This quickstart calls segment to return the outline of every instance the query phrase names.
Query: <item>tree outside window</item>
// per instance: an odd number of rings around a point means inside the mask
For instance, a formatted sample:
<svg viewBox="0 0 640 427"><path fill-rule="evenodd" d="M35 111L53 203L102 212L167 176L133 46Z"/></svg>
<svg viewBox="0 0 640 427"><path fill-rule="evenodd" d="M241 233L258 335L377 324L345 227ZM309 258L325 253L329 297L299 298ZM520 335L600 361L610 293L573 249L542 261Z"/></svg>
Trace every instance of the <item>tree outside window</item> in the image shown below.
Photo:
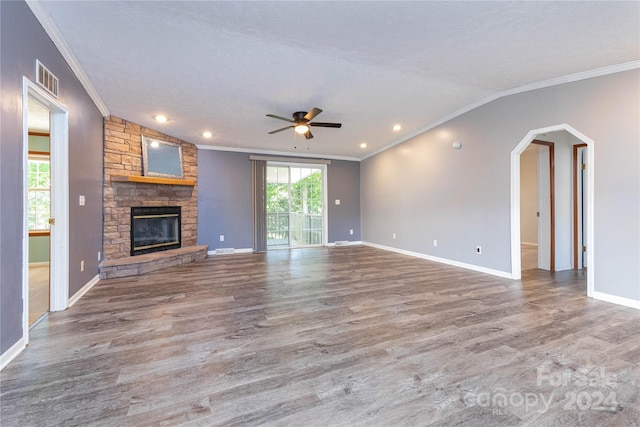
<svg viewBox="0 0 640 427"><path fill-rule="evenodd" d="M51 181L50 174L50 160L48 156L40 155L30 155L28 163L28 224L29 230L48 230L50 227L49 223L51 198L50 185Z"/></svg>

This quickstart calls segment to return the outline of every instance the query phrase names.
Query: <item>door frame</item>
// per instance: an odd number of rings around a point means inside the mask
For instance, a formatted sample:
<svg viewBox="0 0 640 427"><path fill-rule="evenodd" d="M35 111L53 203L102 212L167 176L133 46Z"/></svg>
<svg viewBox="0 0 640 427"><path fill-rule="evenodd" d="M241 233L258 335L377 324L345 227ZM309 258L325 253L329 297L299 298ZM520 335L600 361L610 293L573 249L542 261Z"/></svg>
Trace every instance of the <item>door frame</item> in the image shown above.
<svg viewBox="0 0 640 427"><path fill-rule="evenodd" d="M550 217L550 227L549 232L550 236L549 249L549 271L555 272L555 214L555 146L554 142L549 142L535 139L530 143L533 144L540 145L548 147L549 175L549 185L550 209L549 213ZM537 249L540 250L540 244Z"/></svg>
<svg viewBox="0 0 640 427"><path fill-rule="evenodd" d="M288 167L321 169L322 173L322 201L323 205L322 212L322 245L291 246L291 236L289 236L289 246L278 248L269 248L267 244L267 250L289 249L302 247L327 246L328 242L328 212L327 169L327 164L323 163L303 162L305 163L295 162L288 162L281 160L267 160L265 168L272 166L280 167L284 166ZM291 231L291 227L289 224L289 235ZM265 193L266 191L267 184L265 181ZM289 173L289 186L291 178Z"/></svg>
<svg viewBox="0 0 640 427"><path fill-rule="evenodd" d="M566 123L548 127L530 130L511 152L510 159L510 179L511 195L510 199L511 225L511 277L515 280L521 280L521 266L520 206L520 155L533 140L542 135L551 132L566 131L587 145L587 201L587 245L590 249L587 253L587 296L593 297L594 291L595 266L594 261L595 248L594 240L594 141L572 127Z"/></svg>
<svg viewBox="0 0 640 427"><path fill-rule="evenodd" d="M62 104L26 77L23 77L22 113L23 117L23 247L23 281L22 285L23 309L23 335L24 343L28 344L29 282L29 263L28 198L28 105L30 96L49 109L50 113L50 150L51 172L51 217L57 219L55 224L50 230L50 311L60 311L66 309L68 305L69 249L69 187L68 164L68 109Z"/></svg>
<svg viewBox="0 0 640 427"><path fill-rule="evenodd" d="M583 262L578 263L578 256L583 252L579 248L579 240L583 240L578 236L579 228L579 224L578 215L579 211L578 206L579 199L578 192L579 174L581 170L578 166L579 159L578 156L580 149L587 148L587 144L577 144L573 145L573 154L572 158L573 166L573 269L577 270L579 265L583 269ZM583 223L581 227L585 227ZM582 242L583 246L584 242Z"/></svg>

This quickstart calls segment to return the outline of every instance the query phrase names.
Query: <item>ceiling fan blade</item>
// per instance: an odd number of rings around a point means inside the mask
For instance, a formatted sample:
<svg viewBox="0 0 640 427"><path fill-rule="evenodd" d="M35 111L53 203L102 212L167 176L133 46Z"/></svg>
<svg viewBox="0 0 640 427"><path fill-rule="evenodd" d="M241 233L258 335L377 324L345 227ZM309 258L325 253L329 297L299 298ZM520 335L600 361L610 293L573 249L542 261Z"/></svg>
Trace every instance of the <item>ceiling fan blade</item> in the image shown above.
<svg viewBox="0 0 640 427"><path fill-rule="evenodd" d="M310 126L323 127L337 128L341 128L342 124L340 123L336 123L318 122L311 122L313 123L308 123Z"/></svg>
<svg viewBox="0 0 640 427"><path fill-rule="evenodd" d="M274 134L294 127L292 124L291 126L287 126L270 132L267 133L269 134Z"/></svg>
<svg viewBox="0 0 640 427"><path fill-rule="evenodd" d="M304 118L306 121L310 121L311 120L321 113L323 110L315 107L305 115Z"/></svg>
<svg viewBox="0 0 640 427"><path fill-rule="evenodd" d="M310 130L308 131L304 134L304 135L307 140L313 138L313 135Z"/></svg>
<svg viewBox="0 0 640 427"><path fill-rule="evenodd" d="M294 123L294 121L288 118L286 118L279 116L271 114L268 114L265 116L269 117L286 121L293 123Z"/></svg>

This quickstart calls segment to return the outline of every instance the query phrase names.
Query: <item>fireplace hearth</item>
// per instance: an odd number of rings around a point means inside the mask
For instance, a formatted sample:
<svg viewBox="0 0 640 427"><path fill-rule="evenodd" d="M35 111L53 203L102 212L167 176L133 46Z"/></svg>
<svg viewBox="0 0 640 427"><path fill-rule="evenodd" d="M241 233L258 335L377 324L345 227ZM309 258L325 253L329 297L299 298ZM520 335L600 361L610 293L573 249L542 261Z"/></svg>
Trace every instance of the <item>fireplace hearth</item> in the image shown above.
<svg viewBox="0 0 640 427"><path fill-rule="evenodd" d="M131 207L131 256L179 248L181 247L181 206L162 206L160 207Z"/></svg>

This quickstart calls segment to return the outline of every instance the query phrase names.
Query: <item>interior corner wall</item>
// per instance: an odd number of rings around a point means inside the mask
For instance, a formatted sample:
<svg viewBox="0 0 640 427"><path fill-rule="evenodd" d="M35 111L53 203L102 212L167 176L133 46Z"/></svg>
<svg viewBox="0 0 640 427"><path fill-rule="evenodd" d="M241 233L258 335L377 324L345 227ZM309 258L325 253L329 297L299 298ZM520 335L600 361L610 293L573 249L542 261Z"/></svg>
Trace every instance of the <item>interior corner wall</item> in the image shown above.
<svg viewBox="0 0 640 427"><path fill-rule="evenodd" d="M253 246L252 225L251 180L251 165L250 154L246 153L200 149L198 153L198 180L200 184L198 202L198 244L208 245L210 251L221 248L249 249ZM360 241L360 180L359 162L353 161L333 160L327 165L328 239L330 243L340 240ZM341 199L341 204L336 207L334 199ZM224 242L220 242L220 234L225 236ZM348 232L353 229L353 236Z"/></svg>
<svg viewBox="0 0 640 427"><path fill-rule="evenodd" d="M473 110L362 162L361 167L362 225L363 241L379 244L509 273L511 268L510 249L510 153L530 130L566 123L593 140L595 157L594 220L595 291L640 302L640 140L640 69L606 75L504 97ZM462 142L462 150L452 150L451 143L456 140ZM482 255L475 254L476 245L482 245ZM437 248L430 242L438 240Z"/></svg>
<svg viewBox="0 0 640 427"><path fill-rule="evenodd" d="M69 222L70 226L69 251L69 298L98 274L98 253L102 247L102 116L68 65L26 4L21 1L0 1L0 85L2 95L0 141L0 352L4 352L20 340L23 335L22 324L22 267L27 260L23 259L23 171L23 129L22 106L23 76L35 82L35 64L37 58L54 74L59 78L59 102L68 107L69 139ZM86 195L86 205L80 207L78 203L79 195ZM85 272L80 271L80 261L85 260Z"/></svg>

